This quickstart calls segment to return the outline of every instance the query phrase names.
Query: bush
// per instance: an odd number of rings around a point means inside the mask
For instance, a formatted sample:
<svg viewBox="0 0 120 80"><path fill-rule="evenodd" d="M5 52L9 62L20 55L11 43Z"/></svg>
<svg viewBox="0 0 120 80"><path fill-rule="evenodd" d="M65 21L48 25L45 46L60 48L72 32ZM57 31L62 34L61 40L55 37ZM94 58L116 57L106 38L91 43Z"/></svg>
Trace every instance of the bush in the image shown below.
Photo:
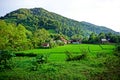
<svg viewBox="0 0 120 80"><path fill-rule="evenodd" d="M41 54L36 57L36 61L38 64L42 64L47 62L48 58L48 55Z"/></svg>
<svg viewBox="0 0 120 80"><path fill-rule="evenodd" d="M107 55L107 53L103 52L99 52L96 54L97 58L106 57Z"/></svg>
<svg viewBox="0 0 120 80"><path fill-rule="evenodd" d="M73 57L72 53L68 51L64 52L66 53L67 57L66 61L70 61Z"/></svg>
<svg viewBox="0 0 120 80"><path fill-rule="evenodd" d="M56 41L57 45L62 46L66 43L63 42L58 40Z"/></svg>
<svg viewBox="0 0 120 80"><path fill-rule="evenodd" d="M50 48L53 48L57 46L56 42L52 41L50 41Z"/></svg>
<svg viewBox="0 0 120 80"><path fill-rule="evenodd" d="M12 52L8 51L0 51L0 71L3 71L7 69L12 69L13 65L11 59L14 55L13 56Z"/></svg>
<svg viewBox="0 0 120 80"><path fill-rule="evenodd" d="M40 54L38 55L37 55L35 60L32 62L32 66L30 67L30 71L38 71L40 67L41 67L43 63L47 63L48 57L50 55Z"/></svg>
<svg viewBox="0 0 120 80"><path fill-rule="evenodd" d="M16 56L21 57L23 57L27 54L23 53L15 53Z"/></svg>
<svg viewBox="0 0 120 80"><path fill-rule="evenodd" d="M34 53L15 53L16 56L21 57L26 57L24 56L31 57L36 57L38 55Z"/></svg>
<svg viewBox="0 0 120 80"><path fill-rule="evenodd" d="M120 45L117 45L115 49L114 55L118 56L119 58L120 56Z"/></svg>
<svg viewBox="0 0 120 80"><path fill-rule="evenodd" d="M120 58L115 56L110 56L108 57L107 57L104 63L104 64L107 69L107 70L103 72L105 73L102 73L103 79L106 80L119 80L120 78Z"/></svg>
<svg viewBox="0 0 120 80"><path fill-rule="evenodd" d="M115 51L120 52L120 45L117 45L115 49Z"/></svg>
<svg viewBox="0 0 120 80"><path fill-rule="evenodd" d="M87 57L87 54L85 53L79 54L81 55L73 56L71 52L67 51L66 52L67 57L66 61L74 61L81 60Z"/></svg>
<svg viewBox="0 0 120 80"><path fill-rule="evenodd" d="M38 55L34 53L28 53L30 54L26 54L25 56L32 57L36 57Z"/></svg>

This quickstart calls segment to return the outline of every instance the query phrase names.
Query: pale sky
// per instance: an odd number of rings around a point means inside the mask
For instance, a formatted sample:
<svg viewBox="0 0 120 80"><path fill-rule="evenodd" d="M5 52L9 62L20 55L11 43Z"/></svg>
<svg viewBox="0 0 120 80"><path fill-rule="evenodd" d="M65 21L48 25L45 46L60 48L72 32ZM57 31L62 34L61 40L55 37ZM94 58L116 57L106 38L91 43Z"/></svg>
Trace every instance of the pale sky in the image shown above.
<svg viewBox="0 0 120 80"><path fill-rule="evenodd" d="M4 16L5 14L17 9L22 8L33 8L38 7L36 8L40 7L52 12L54 12L63 16L79 21L85 21L101 26L105 26L110 28L116 31L119 31L120 33L120 0L0 0L0 16Z"/></svg>

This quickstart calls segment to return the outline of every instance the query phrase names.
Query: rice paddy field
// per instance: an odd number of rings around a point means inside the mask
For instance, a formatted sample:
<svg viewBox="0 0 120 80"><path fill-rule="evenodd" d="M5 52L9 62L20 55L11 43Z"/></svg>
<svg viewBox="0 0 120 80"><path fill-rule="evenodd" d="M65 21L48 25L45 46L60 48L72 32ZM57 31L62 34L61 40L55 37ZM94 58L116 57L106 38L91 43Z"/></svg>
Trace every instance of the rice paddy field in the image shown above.
<svg viewBox="0 0 120 80"><path fill-rule="evenodd" d="M0 72L0 80L115 80L119 79L119 75L116 75L116 68L113 69L113 71L111 71L111 66L113 65L114 67L114 62L118 60L115 59L118 57L114 56L114 52L115 46L113 45L102 45L84 44L67 44L69 45L59 46L54 48L46 49L37 49L22 51L16 53L22 53L26 54L33 53L39 55L44 54L42 55L47 55L47 62L42 64L36 64L35 59L36 61L36 57L25 57L27 56L22 57L17 56L12 58L12 60L15 66L14 66L12 70L9 70L4 72ZM67 56L66 53L68 51L74 56L86 53L86 57L82 59L78 60L68 61L66 61Z"/></svg>
<svg viewBox="0 0 120 80"><path fill-rule="evenodd" d="M87 51L89 55L89 56L93 56L97 54L98 53L112 54L115 47L114 45L99 45L85 44L78 44L80 45L73 44L69 44L71 45L60 46L50 49L34 49L32 50L20 51L27 54L31 53L40 54L48 54L49 56L49 58L47 58L53 62L54 61L65 61L66 56L65 52L67 51L71 52L75 55L76 54L82 54L83 49L84 50L88 50Z"/></svg>

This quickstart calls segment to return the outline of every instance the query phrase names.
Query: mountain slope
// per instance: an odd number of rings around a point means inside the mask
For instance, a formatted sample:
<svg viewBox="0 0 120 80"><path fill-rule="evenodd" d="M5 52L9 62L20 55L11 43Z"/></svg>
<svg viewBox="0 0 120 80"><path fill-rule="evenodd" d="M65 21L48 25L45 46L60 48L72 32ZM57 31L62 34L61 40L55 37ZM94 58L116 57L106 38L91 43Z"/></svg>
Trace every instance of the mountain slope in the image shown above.
<svg viewBox="0 0 120 80"><path fill-rule="evenodd" d="M46 10L41 8L37 8L29 9L22 8L17 10L16 10L10 13L9 13L0 19L6 20L5 21L14 23L18 24L22 24L22 25L26 26L26 28L32 31L34 31L40 28L44 28L48 30L53 30L58 33L62 33L68 36L71 36L77 34L88 35L93 32L97 33L98 35L100 32L109 33L107 32L115 33L116 33L116 32L110 29L105 27L99 26L86 22L79 22L72 19L67 18L52 12L50 12Z"/></svg>

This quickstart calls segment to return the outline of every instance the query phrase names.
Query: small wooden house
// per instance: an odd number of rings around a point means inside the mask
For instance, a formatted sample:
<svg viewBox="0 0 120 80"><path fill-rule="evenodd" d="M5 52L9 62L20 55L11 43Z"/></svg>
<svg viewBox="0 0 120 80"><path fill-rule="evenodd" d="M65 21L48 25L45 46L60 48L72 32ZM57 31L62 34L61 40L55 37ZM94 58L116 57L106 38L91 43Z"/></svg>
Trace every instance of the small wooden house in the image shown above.
<svg viewBox="0 0 120 80"><path fill-rule="evenodd" d="M63 42L65 43L63 44L67 44L68 42L65 38L61 37L60 36L60 40Z"/></svg>
<svg viewBox="0 0 120 80"><path fill-rule="evenodd" d="M43 47L45 48L50 47L49 43L43 43L42 46Z"/></svg>
<svg viewBox="0 0 120 80"><path fill-rule="evenodd" d="M101 42L102 44L110 42L106 39L101 39Z"/></svg>
<svg viewBox="0 0 120 80"><path fill-rule="evenodd" d="M76 44L81 44L81 40L74 39L69 41L71 42L69 43Z"/></svg>

